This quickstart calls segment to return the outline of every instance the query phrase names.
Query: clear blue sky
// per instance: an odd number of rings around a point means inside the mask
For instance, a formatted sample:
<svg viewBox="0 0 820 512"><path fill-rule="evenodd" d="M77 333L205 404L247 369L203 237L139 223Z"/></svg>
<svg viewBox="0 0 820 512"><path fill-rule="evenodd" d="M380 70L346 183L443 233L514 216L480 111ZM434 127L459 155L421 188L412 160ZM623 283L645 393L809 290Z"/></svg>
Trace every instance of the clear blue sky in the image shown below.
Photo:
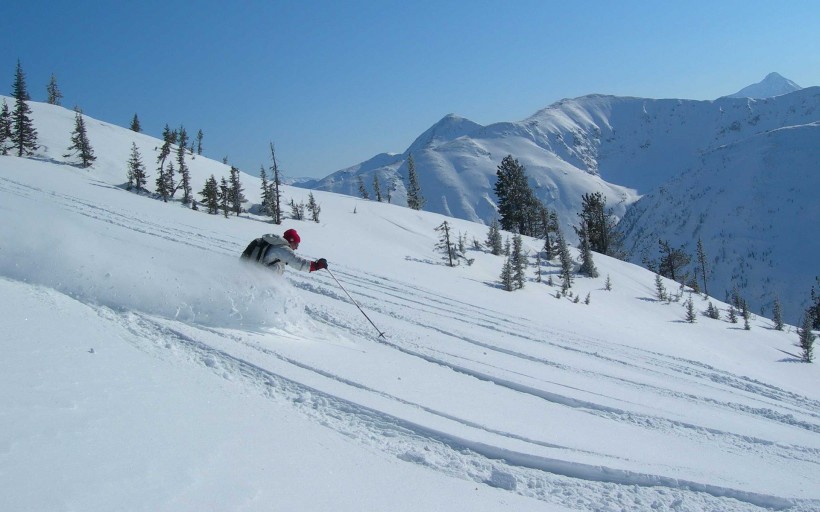
<svg viewBox="0 0 820 512"><path fill-rule="evenodd" d="M137 112L145 132L158 137L166 123L173 128L183 125L191 135L202 129L205 156L220 160L224 157L244 171L255 173L261 165L270 166L268 142L275 142L279 164L288 176L323 176L383 152L403 152L417 136L450 112L482 124L521 120L560 99L595 93L656 98L712 99L735 92L775 71L804 87L820 85L820 0L695 0L679 1L423 0L267 1L52 1L30 0L6 7L0 17L0 94L10 95L18 57L22 63L32 99L44 102L51 73L55 74L67 108L78 106L89 116L126 127Z"/></svg>

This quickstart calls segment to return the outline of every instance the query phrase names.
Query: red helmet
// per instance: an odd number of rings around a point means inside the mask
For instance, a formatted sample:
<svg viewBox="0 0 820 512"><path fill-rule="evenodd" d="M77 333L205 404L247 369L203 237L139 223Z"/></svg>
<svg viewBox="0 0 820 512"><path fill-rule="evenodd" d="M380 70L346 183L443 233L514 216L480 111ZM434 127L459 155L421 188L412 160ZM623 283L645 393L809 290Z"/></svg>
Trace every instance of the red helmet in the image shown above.
<svg viewBox="0 0 820 512"><path fill-rule="evenodd" d="M283 238L289 242L299 244L300 242L300 237L295 229L288 229L283 233Z"/></svg>

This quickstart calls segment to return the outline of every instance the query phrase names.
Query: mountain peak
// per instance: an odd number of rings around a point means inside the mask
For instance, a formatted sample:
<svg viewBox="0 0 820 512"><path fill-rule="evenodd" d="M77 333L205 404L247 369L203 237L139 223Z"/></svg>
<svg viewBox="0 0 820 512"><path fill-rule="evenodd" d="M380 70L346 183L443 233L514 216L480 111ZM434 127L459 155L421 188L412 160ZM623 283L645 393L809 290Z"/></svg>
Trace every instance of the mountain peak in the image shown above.
<svg viewBox="0 0 820 512"><path fill-rule="evenodd" d="M787 94L802 89L799 85L776 72L771 72L761 81L755 84L750 85L727 97L740 98L767 98Z"/></svg>

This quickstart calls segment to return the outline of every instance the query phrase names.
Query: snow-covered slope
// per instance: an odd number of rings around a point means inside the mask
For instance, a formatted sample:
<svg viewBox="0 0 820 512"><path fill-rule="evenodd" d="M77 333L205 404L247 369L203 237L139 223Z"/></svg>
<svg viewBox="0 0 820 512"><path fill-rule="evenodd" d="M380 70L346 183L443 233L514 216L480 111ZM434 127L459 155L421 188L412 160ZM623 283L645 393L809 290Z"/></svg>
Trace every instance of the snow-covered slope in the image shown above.
<svg viewBox="0 0 820 512"><path fill-rule="evenodd" d="M34 159L0 158L0 510L99 511L300 510L657 511L808 511L820 509L820 397L817 365L797 363L796 333L774 331L768 319L753 316L748 331L726 321L723 302L723 319L686 322L683 303L654 300L654 275L632 264L598 256L599 279L576 278L570 297L561 297L557 267L551 263L528 271L525 288L509 294L497 283L503 259L471 248L472 265L449 268L434 248L442 221L469 238L485 239L484 225L321 191L313 192L322 209L320 223L290 220L277 227L249 214L228 219L127 192L122 187L131 140L141 145L144 162L153 162L158 141L87 118L88 135L99 161L87 171L63 163L74 113L34 104L35 124L46 146ZM302 256L329 258L331 272L274 274L241 264L236 257L251 238L290 227L300 230ZM190 163L195 184L225 166L199 158ZM304 202L309 190L284 186L285 198ZM259 181L242 177L251 201ZM531 264L540 242L525 238ZM700 313L710 300L691 297ZM362 312L386 335L381 338Z"/></svg>

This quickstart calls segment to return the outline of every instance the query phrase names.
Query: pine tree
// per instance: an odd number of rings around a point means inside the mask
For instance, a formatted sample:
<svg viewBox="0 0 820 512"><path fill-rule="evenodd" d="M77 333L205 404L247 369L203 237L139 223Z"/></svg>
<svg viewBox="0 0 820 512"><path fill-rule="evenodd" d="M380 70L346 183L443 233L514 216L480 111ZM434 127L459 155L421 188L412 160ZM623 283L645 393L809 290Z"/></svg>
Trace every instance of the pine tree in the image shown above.
<svg viewBox="0 0 820 512"><path fill-rule="evenodd" d="M668 293L664 285L661 274L655 274L655 280L656 298L660 301L665 301L668 297Z"/></svg>
<svg viewBox="0 0 820 512"><path fill-rule="evenodd" d="M411 153L408 157L407 163L408 167L408 180L407 199L408 207L415 210L421 210L426 201L421 194L421 190L419 185L417 173L416 173L414 160Z"/></svg>
<svg viewBox="0 0 820 512"><path fill-rule="evenodd" d="M806 311L803 316L798 331L798 341L797 345L801 350L801 360L804 362L809 363L813 362L813 347L816 336L812 332L812 312Z"/></svg>
<svg viewBox="0 0 820 512"><path fill-rule="evenodd" d="M509 257L507 257L502 267L502 270L500 278L503 286L506 291L513 291L514 287L513 268Z"/></svg>
<svg viewBox="0 0 820 512"><path fill-rule="evenodd" d="M147 182L147 176L144 164L143 164L140 153L135 143L132 141L132 145L130 157L128 161L128 190L135 186L138 192L142 192Z"/></svg>
<svg viewBox="0 0 820 512"><path fill-rule="evenodd" d="M24 74L19 59L17 65L17 69L13 86L12 95L15 99L15 106L11 118L11 135L12 147L16 148L18 157L33 155L38 146L37 141L37 134L30 116L32 112L27 103L30 99L26 86Z"/></svg>
<svg viewBox="0 0 820 512"><path fill-rule="evenodd" d="M49 83L47 87L47 102L52 105L61 105L61 100L63 96L58 87L56 78L54 74L52 73Z"/></svg>
<svg viewBox="0 0 820 512"><path fill-rule="evenodd" d="M362 199L369 200L369 194L364 184L363 179L361 175L360 174L357 178L357 179L359 194Z"/></svg>
<svg viewBox="0 0 820 512"><path fill-rule="evenodd" d="M622 251L622 237L615 228L616 220L613 214L606 209L606 199L601 192L582 194L582 210L578 215L581 219L580 225L575 229L580 238L585 238L589 241L590 250L603 254L620 258Z"/></svg>
<svg viewBox="0 0 820 512"><path fill-rule="evenodd" d="M779 331L782 331L784 327L784 322L782 316L782 308L781 303L779 297L775 299L773 309L773 318L775 329Z"/></svg>
<svg viewBox="0 0 820 512"><path fill-rule="evenodd" d="M513 241L512 252L510 257L512 268L514 285L516 289L520 289L524 287L525 281L526 257L523 251L523 243L521 235L517 234L513 234Z"/></svg>
<svg viewBox="0 0 820 512"><path fill-rule="evenodd" d="M71 137L72 144L67 148L69 152L63 156L69 158L73 156L72 151L80 157L80 168L88 168L96 159L88 138L82 113L79 108L75 108L75 127Z"/></svg>
<svg viewBox="0 0 820 512"><path fill-rule="evenodd" d="M708 296L707 281L708 270L707 267L707 260L702 241L699 237L697 244L697 254L698 268L699 268L703 284L703 293Z"/></svg>
<svg viewBox="0 0 820 512"><path fill-rule="evenodd" d="M438 242L435 247L437 250L441 250L447 255L448 261L448 266L455 267L454 258L455 249L451 241L449 224L446 220L434 230L440 232L440 237Z"/></svg>
<svg viewBox="0 0 820 512"><path fill-rule="evenodd" d="M593 261L593 257L591 249L591 245L588 238L588 234L584 233L580 241L580 245L582 264L578 272L592 278L598 277L598 272Z"/></svg>
<svg viewBox="0 0 820 512"><path fill-rule="evenodd" d="M544 244L543 248L547 260L551 260L555 257L556 251L555 242L552 234L557 232L559 228L559 224L556 212L544 207L540 209L540 215L541 219L540 223L542 232L540 237L544 239Z"/></svg>
<svg viewBox="0 0 820 512"><path fill-rule="evenodd" d="M157 158L158 170L157 187L157 192L167 203L167 199L172 196L174 189L174 173L173 166L169 166L169 169L165 170L165 162L171 152L171 147L176 141L177 135L175 131L170 130L169 126L166 124L163 131L163 144ZM162 184L160 190L160 180Z"/></svg>
<svg viewBox="0 0 820 512"><path fill-rule="evenodd" d="M230 181L229 194L229 202L231 206L231 210L238 216L241 212L241 204L246 201L246 199L243 194L243 189L240 180L239 169L231 165L229 183Z"/></svg>
<svg viewBox="0 0 820 512"><path fill-rule="evenodd" d="M714 306L710 300L706 312L706 316L707 316L712 319L716 320L720 318L720 313L719 309Z"/></svg>
<svg viewBox="0 0 820 512"><path fill-rule="evenodd" d="M291 208L291 217L295 220L304 220L305 214L305 203L297 203L291 198L290 204Z"/></svg>
<svg viewBox="0 0 820 512"><path fill-rule="evenodd" d="M263 164L260 168L260 181L261 183L260 188L261 208L261 212L266 213L269 211L270 193L269 185L266 170Z"/></svg>
<svg viewBox="0 0 820 512"><path fill-rule="evenodd" d="M220 207L225 218L228 218L230 209L229 206L230 188L227 181L224 175L221 179L219 190L220 192L219 197Z"/></svg>
<svg viewBox="0 0 820 512"><path fill-rule="evenodd" d="M182 203L188 205L192 199L192 189L190 181L190 173L187 165L185 161L186 145L188 141L188 137L187 132L183 126L180 126L177 137L177 154L178 172L181 178L177 188L182 187L183 191L183 196Z"/></svg>
<svg viewBox="0 0 820 512"><path fill-rule="evenodd" d="M494 190L498 199L498 210L502 229L519 233L528 236L540 236L539 228L543 205L538 201L529 185L525 169L511 154L503 159L496 172L497 179Z"/></svg>
<svg viewBox="0 0 820 512"><path fill-rule="evenodd" d="M696 315L692 295L691 297L691 293L688 299L685 304L686 310L686 318L687 322L691 323L695 323L696 319Z"/></svg>
<svg viewBox="0 0 820 512"><path fill-rule="evenodd" d="M681 249L674 249L670 247L668 241L659 240L661 256L658 266L658 271L661 275L677 282L679 277L681 277L681 270L689 264L691 258Z"/></svg>
<svg viewBox="0 0 820 512"><path fill-rule="evenodd" d="M730 322L734 324L737 323L737 316L735 307L731 304L729 307L729 313L728 317Z"/></svg>
<svg viewBox="0 0 820 512"><path fill-rule="evenodd" d="M489 229L486 244L490 249L491 253L496 256L501 254L503 249L503 245L501 233L500 233L498 220L494 218L491 223Z"/></svg>
<svg viewBox="0 0 820 512"><path fill-rule="evenodd" d="M813 284L811 291L811 298L810 305L808 310L808 314L811 320L812 328L816 330L820 329L820 292L815 292L815 287ZM820 276L817 276L816 279L817 283L820 284Z"/></svg>
<svg viewBox="0 0 820 512"><path fill-rule="evenodd" d="M311 214L311 218L314 222L319 223L319 215L321 211L321 208L316 201L311 191L308 197L308 202L307 207Z"/></svg>
<svg viewBox="0 0 820 512"><path fill-rule="evenodd" d="M203 203L206 205L208 214L217 214L219 211L219 206L220 196L219 187L213 173L206 182L204 187L200 194L203 199Z"/></svg>
<svg viewBox="0 0 820 512"><path fill-rule="evenodd" d="M563 281L562 290L565 292L571 288L573 269L574 265L562 231L559 229L557 233L557 237L558 253L561 269L560 273Z"/></svg>
<svg viewBox="0 0 820 512"><path fill-rule="evenodd" d="M604 289L607 291L611 291L612 289L612 285L610 275L608 274L605 281Z"/></svg>
<svg viewBox="0 0 820 512"><path fill-rule="evenodd" d="M11 114L8 105L4 98L2 108L0 111L0 155L8 155L8 151L10 148L9 144L11 140L12 128Z"/></svg>
<svg viewBox="0 0 820 512"><path fill-rule="evenodd" d="M373 186L375 194L375 197L378 202L382 202L383 200L378 175L374 173L373 182Z"/></svg>
<svg viewBox="0 0 820 512"><path fill-rule="evenodd" d="M139 133L142 131L140 122L138 117L136 113L135 113L133 117L131 122L130 129L135 132Z"/></svg>
<svg viewBox="0 0 820 512"><path fill-rule="evenodd" d="M743 301L741 313L744 320L744 330L750 330L751 326L750 327L750 322L751 314L747 302Z"/></svg>
<svg viewBox="0 0 820 512"><path fill-rule="evenodd" d="M536 269L534 274L536 278L536 283L541 283L542 281L541 268L542 267L541 258L540 252L536 252L536 258L535 267Z"/></svg>
<svg viewBox="0 0 820 512"><path fill-rule="evenodd" d="M202 141L204 137L204 132L200 129L199 129L196 136L196 151L197 155L201 155L202 153Z"/></svg>
<svg viewBox="0 0 820 512"><path fill-rule="evenodd" d="M271 172L272 170L271 183L271 190L269 194L270 206L270 214L274 223L278 225L282 223L281 194L280 188L281 184L281 180L280 173L276 159L274 146L271 141L270 146L272 161Z"/></svg>

